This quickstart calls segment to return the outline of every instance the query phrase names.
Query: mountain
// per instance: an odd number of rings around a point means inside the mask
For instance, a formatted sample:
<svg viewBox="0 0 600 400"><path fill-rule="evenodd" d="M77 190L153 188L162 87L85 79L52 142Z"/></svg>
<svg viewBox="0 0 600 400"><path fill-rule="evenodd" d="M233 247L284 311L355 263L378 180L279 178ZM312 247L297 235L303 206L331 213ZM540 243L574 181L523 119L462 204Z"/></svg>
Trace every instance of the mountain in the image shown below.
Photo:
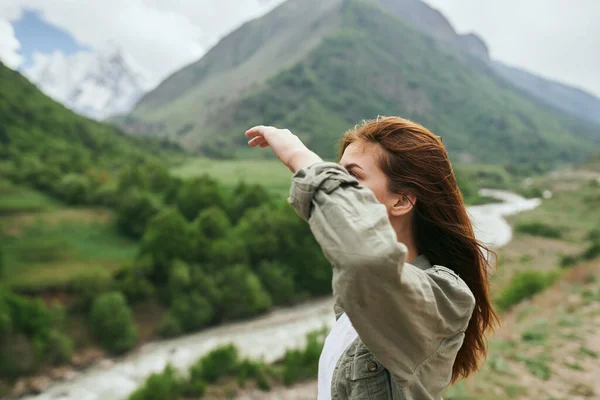
<svg viewBox="0 0 600 400"><path fill-rule="evenodd" d="M494 61L492 66L495 71L513 84L540 101L558 109L600 126L600 98L582 90L541 77L518 68L509 66L500 62Z"/></svg>
<svg viewBox="0 0 600 400"><path fill-rule="evenodd" d="M108 117L129 112L142 95L151 88L151 84L144 71L121 49L115 46L111 46L96 53L82 52L67 56L59 52L55 52L50 55L38 55L34 66L23 71L25 75L45 93L78 113L98 120L102 120Z"/></svg>
<svg viewBox="0 0 600 400"><path fill-rule="evenodd" d="M503 79L490 67L485 44L474 35L458 35L441 14L416 0L289 0L262 18L249 22L223 39L200 60L175 73L141 99L131 114L117 121L127 130L166 135L188 147L210 155L248 157L242 132L250 126L262 123L288 127L304 139L310 147L326 157L334 156L336 143L342 132L363 119L388 114L401 115L422 123L441 136L454 157L484 162L555 164L582 159L600 143L600 132L541 104ZM424 17L423 7L435 11ZM429 26L427 35L419 24Z"/></svg>
<svg viewBox="0 0 600 400"><path fill-rule="evenodd" d="M380 0L380 3L384 4L405 22L411 24L423 33L430 35L482 60L489 62L491 67L496 73L525 94L532 96L538 101L585 121L600 125L600 98L577 88L540 77L524 70L490 59L488 48L484 41L474 33L462 35L457 33L451 25L440 12L419 0Z"/></svg>

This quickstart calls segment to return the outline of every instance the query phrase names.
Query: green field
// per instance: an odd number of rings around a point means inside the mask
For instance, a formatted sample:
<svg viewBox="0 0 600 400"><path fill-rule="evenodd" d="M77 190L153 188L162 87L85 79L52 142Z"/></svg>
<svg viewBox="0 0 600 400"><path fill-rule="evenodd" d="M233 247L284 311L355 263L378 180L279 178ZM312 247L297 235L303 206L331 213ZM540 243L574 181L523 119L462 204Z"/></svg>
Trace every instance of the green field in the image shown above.
<svg viewBox="0 0 600 400"><path fill-rule="evenodd" d="M83 274L107 274L118 268L124 263L133 259L137 251L137 242L120 236L114 225L114 215L110 210L95 208L69 208L33 190L0 182L0 190L2 197L0 204L0 227L2 234L2 250L4 258L4 271L1 283L12 288L31 291L53 288L64 288L74 279Z"/></svg>
<svg viewBox="0 0 600 400"><path fill-rule="evenodd" d="M224 185L231 187L242 181L249 184L259 184L266 187L272 191L283 196L287 195L291 182L292 174L282 163L277 160L214 160L203 158L194 159L172 170L174 174L183 178L189 178L206 174L214 178Z"/></svg>
<svg viewBox="0 0 600 400"><path fill-rule="evenodd" d="M53 208L57 206L58 202L51 198L37 191L22 187L16 186L5 180L0 180L0 216L17 212L30 212Z"/></svg>

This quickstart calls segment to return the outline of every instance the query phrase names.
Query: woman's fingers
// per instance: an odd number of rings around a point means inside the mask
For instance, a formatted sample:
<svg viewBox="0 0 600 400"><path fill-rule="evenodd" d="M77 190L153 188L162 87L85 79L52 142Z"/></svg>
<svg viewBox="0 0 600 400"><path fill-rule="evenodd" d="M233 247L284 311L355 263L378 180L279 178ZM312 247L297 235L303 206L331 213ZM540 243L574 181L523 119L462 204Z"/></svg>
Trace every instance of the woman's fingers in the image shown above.
<svg viewBox="0 0 600 400"><path fill-rule="evenodd" d="M247 138L251 138L259 136L264 136L265 134L268 130L269 128L273 129L271 127L267 127L262 125L261 125L251 128L244 133Z"/></svg>
<svg viewBox="0 0 600 400"><path fill-rule="evenodd" d="M261 146L259 147L267 147L264 145L268 145L268 143L264 137L265 136L257 136L253 138L248 142L248 145L251 147Z"/></svg>
<svg viewBox="0 0 600 400"><path fill-rule="evenodd" d="M265 139L261 136L256 136L249 140L248 143L249 146L254 147L260 144Z"/></svg>

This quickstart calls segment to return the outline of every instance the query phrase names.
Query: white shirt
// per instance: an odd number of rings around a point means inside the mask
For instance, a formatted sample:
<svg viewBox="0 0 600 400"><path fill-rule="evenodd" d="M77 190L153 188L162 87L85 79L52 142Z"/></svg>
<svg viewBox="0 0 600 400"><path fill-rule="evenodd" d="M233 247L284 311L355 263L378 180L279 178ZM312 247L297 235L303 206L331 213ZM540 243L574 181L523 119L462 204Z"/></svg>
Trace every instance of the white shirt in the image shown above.
<svg viewBox="0 0 600 400"><path fill-rule="evenodd" d="M318 379L318 395L317 400L331 400L332 384L333 373L339 359L347 348L358 336L357 332L352 325L348 316L344 312L336 321L331 331L325 340L324 347L319 360Z"/></svg>

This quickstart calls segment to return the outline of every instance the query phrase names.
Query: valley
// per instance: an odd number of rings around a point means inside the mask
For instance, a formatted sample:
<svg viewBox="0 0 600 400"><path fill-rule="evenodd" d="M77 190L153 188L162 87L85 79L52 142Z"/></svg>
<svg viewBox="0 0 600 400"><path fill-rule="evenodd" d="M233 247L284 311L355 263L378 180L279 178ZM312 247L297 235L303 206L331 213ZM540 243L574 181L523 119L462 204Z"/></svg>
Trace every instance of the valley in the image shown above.
<svg viewBox="0 0 600 400"><path fill-rule="evenodd" d="M36 70L11 69L0 61L0 398L38 400L315 399L317 363L327 328L332 323L331 268L310 230L287 203L292 174L268 150L248 149L243 131L260 123L289 129L326 160L336 160L339 137L362 120L397 114L423 124L443 140L478 239L498 250L497 268L491 271L492 300L502 322L489 342L489 356L479 372L447 389L444 400L540 399L581 400L600 398L600 172L600 100L589 93L498 62L482 37L459 30L440 12L420 0L286 0L215 41L202 57L171 71L157 87L145 77L149 65L138 66L120 46L63 57L57 52Z"/></svg>

